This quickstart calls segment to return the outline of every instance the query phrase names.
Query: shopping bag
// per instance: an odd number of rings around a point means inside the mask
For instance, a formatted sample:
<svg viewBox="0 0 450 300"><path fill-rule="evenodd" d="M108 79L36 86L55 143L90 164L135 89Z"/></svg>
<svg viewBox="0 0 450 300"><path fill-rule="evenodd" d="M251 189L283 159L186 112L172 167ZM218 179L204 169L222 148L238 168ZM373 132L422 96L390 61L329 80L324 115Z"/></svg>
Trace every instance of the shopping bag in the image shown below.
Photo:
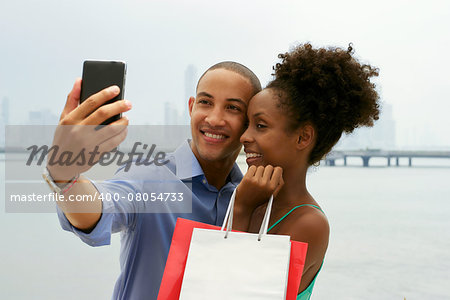
<svg viewBox="0 0 450 300"><path fill-rule="evenodd" d="M209 229L220 230L221 227L204 223L194 221L181 218L178 218L176 224L172 238L172 240L163 275L159 291L157 300L178 300L179 298L182 282L192 234L194 228L205 228Z"/></svg>
<svg viewBox="0 0 450 300"><path fill-rule="evenodd" d="M201 228L218 230L222 227L180 218L178 218L176 223L168 256L158 296L158 300L178 300L180 293L183 276L193 230L195 228ZM307 243L291 241L291 253L287 293L286 300L295 300L297 295L303 271L307 249Z"/></svg>
<svg viewBox="0 0 450 300"><path fill-rule="evenodd" d="M190 243L194 228L203 228L207 229L220 230L220 227L199 222L178 218L172 239L172 243L170 249L165 268L158 296L158 300L175 300L179 299L184 272ZM290 248L290 256L288 284L286 295L286 300L292 300L296 299L297 294L300 283L305 261L307 248L307 244L295 241L291 241ZM229 213L230 205L227 214Z"/></svg>

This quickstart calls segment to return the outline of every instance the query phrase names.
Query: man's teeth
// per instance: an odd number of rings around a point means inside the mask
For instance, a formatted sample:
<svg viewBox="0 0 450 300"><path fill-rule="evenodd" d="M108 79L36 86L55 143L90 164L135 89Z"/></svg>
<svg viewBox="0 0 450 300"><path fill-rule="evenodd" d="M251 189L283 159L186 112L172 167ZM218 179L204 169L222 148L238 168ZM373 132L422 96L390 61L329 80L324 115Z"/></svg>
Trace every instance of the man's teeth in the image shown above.
<svg viewBox="0 0 450 300"><path fill-rule="evenodd" d="M246 158L251 158L260 157L263 155L256 153L246 153Z"/></svg>
<svg viewBox="0 0 450 300"><path fill-rule="evenodd" d="M223 139L226 137L223 135L217 135L205 132L205 134L204 132L205 136L209 137L210 138L219 139Z"/></svg>

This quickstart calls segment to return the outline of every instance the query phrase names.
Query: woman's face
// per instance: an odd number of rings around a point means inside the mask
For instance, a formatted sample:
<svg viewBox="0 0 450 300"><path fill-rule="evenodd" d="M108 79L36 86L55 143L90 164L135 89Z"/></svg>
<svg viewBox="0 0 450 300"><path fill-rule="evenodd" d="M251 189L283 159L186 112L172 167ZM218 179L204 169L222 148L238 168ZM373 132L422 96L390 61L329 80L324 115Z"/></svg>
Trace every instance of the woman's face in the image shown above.
<svg viewBox="0 0 450 300"><path fill-rule="evenodd" d="M287 132L287 116L279 106L279 102L278 98L271 89L265 89L253 97L250 101L247 112L249 123L247 130L242 135L240 140L244 147L246 153L248 165L264 166L269 165L282 167L284 169L292 164L292 160L296 158L297 151L298 135Z"/></svg>

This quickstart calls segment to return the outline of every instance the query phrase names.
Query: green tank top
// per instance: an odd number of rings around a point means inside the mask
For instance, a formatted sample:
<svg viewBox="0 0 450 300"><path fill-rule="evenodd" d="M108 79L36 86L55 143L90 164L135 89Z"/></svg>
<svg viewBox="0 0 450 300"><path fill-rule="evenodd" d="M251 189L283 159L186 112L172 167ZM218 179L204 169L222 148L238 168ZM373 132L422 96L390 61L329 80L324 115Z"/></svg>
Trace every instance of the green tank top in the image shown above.
<svg viewBox="0 0 450 300"><path fill-rule="evenodd" d="M296 300L309 300L312 294L313 289L317 276L319 273L323 265L323 261L322 264L313 279L309 285L304 291L297 295L297 296ZM276 222L268 229L267 233L272 229L296 209L301 207L308 206L313 207L320 210L323 214L324 213L322 209L315 205L311 204L302 204L304 205L299 205L293 208L286 214Z"/></svg>

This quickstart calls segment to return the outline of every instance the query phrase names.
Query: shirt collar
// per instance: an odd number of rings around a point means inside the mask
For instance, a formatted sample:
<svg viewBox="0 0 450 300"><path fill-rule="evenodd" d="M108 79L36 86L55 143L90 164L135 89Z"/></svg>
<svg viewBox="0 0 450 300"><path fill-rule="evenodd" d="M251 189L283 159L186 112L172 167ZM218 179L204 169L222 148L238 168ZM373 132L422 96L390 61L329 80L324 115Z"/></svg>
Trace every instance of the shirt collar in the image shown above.
<svg viewBox="0 0 450 300"><path fill-rule="evenodd" d="M201 175L205 175L198 161L193 153L188 140L186 140L175 150L174 155L176 163L176 174L178 178L182 180L187 179Z"/></svg>
<svg viewBox="0 0 450 300"><path fill-rule="evenodd" d="M234 163L233 167L227 179L227 181L229 181L236 186L240 183L243 177L243 175L237 163Z"/></svg>
<svg viewBox="0 0 450 300"><path fill-rule="evenodd" d="M174 155L176 163L176 174L179 179L189 179L201 175L205 175L197 159L192 151L189 141L190 140L186 140L175 150ZM235 162L228 176L227 181L235 185L239 184L243 177L241 170Z"/></svg>

